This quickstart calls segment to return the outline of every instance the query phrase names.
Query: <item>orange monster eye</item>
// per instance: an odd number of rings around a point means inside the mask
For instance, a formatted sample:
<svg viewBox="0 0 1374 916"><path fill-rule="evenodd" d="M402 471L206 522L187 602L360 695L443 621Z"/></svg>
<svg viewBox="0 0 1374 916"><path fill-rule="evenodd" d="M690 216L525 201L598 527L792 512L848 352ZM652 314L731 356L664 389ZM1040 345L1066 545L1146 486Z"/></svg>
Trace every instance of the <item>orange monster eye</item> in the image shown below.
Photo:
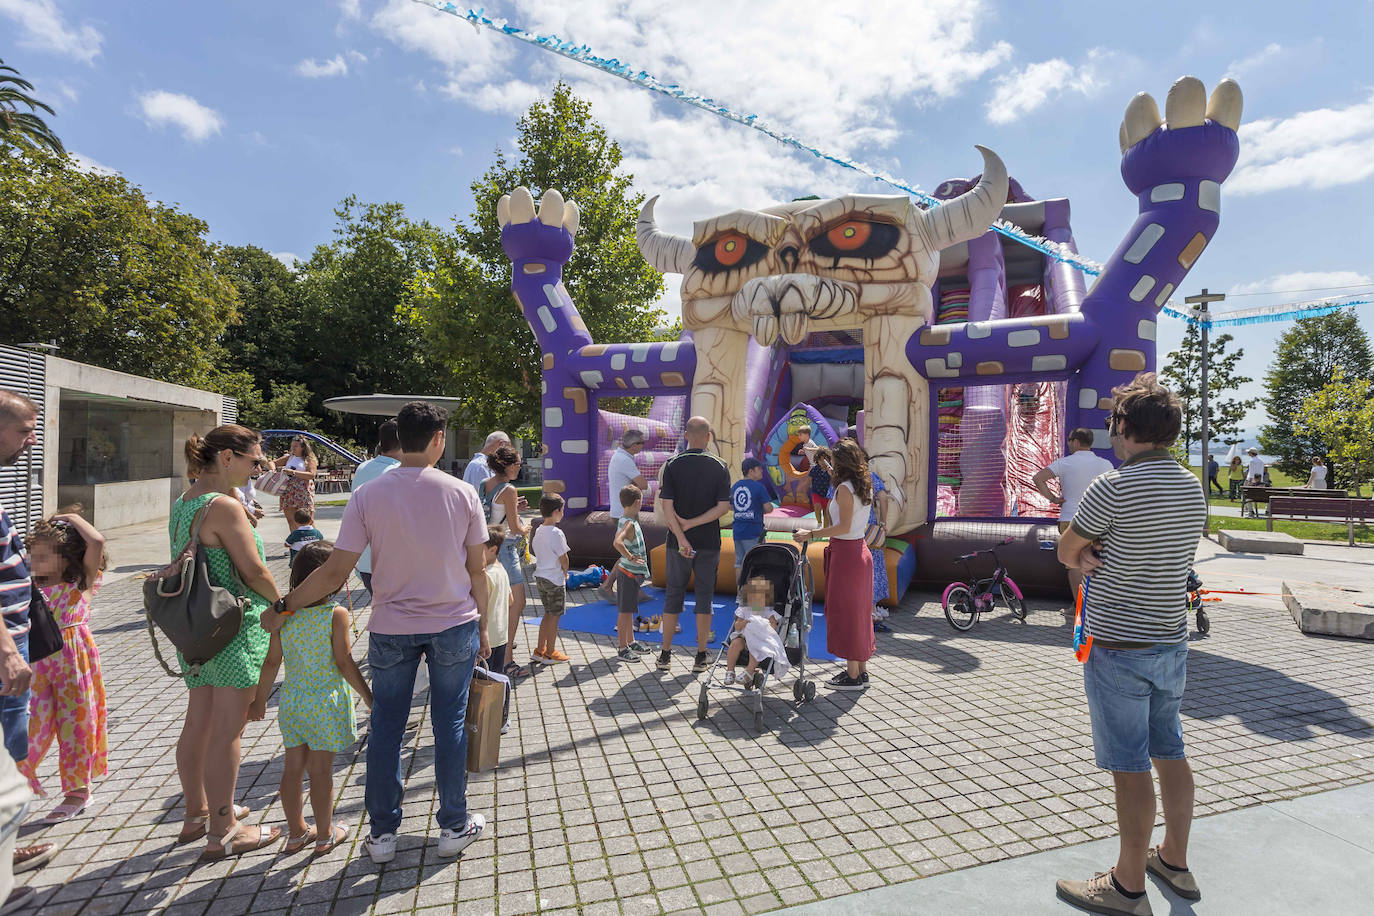
<svg viewBox="0 0 1374 916"><path fill-rule="evenodd" d="M714 242L714 255L716 260L722 267L736 267L743 258L749 247L747 238L739 233L727 233Z"/></svg>
<svg viewBox="0 0 1374 916"><path fill-rule="evenodd" d="M842 252L854 251L860 249L868 240L871 234L872 224L868 222L851 220L837 225L828 231L826 238L835 249Z"/></svg>

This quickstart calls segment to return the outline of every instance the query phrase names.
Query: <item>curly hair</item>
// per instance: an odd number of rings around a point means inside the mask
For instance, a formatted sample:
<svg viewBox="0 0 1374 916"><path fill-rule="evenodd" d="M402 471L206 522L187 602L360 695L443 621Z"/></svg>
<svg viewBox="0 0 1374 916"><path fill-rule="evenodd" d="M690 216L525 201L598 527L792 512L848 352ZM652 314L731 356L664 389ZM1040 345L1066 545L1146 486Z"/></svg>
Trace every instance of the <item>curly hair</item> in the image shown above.
<svg viewBox="0 0 1374 916"><path fill-rule="evenodd" d="M834 485L838 488L843 482L850 482L858 499L865 505L871 504L873 497L872 482L865 453L854 438L846 437L839 440L833 448L833 464L832 477Z"/></svg>
<svg viewBox="0 0 1374 916"><path fill-rule="evenodd" d="M62 581L75 584L83 591L90 587L86 573L84 560L87 547L86 541L76 528L64 522L46 518L35 525L28 539L30 547L41 543L50 546L64 561ZM80 512L80 506L65 507L60 514L75 514ZM100 571L107 567L108 557L102 552Z"/></svg>
<svg viewBox="0 0 1374 916"><path fill-rule="evenodd" d="M501 446L487 460L488 468L496 474L502 474L511 466L520 461L520 455L510 446Z"/></svg>

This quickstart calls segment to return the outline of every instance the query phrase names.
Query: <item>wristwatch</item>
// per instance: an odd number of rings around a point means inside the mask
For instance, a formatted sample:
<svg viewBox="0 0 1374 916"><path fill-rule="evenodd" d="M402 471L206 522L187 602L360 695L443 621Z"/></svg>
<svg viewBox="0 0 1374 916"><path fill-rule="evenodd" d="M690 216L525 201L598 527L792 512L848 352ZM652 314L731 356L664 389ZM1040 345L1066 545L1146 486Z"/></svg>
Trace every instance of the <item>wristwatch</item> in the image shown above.
<svg viewBox="0 0 1374 916"><path fill-rule="evenodd" d="M286 596L282 596L270 606L270 610L282 617L290 616L293 612L287 610L286 604L287 600Z"/></svg>

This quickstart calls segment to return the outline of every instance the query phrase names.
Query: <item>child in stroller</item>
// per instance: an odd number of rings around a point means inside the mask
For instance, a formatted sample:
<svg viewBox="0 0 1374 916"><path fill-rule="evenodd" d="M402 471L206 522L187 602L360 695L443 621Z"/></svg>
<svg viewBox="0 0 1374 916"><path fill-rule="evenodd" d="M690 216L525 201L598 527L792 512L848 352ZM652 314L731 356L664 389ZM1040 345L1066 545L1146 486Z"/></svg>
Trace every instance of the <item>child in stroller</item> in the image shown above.
<svg viewBox="0 0 1374 916"><path fill-rule="evenodd" d="M764 678L758 667L763 660L773 660L772 675L777 678L784 676L790 667L778 630L782 617L773 606L774 600L772 582L762 577L748 580L740 591L742 600L735 613L735 621L727 640L727 672L722 683L727 686L741 683L747 691L761 688ZM747 646L749 657L743 678L737 678L736 669L739 659Z"/></svg>

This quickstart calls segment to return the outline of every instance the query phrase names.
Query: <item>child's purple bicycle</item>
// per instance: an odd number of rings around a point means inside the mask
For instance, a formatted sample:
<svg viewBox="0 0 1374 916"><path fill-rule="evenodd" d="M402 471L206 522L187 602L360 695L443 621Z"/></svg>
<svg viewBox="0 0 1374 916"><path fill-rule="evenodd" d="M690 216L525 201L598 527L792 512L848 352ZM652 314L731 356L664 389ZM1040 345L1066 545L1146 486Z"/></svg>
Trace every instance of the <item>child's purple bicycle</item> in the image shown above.
<svg viewBox="0 0 1374 916"><path fill-rule="evenodd" d="M980 614L991 611L999 598L1019 621L1026 620L1026 609L1022 592L1009 575L997 552L998 547L1011 543L1013 539L1009 538L989 549L964 555L957 558L964 566L969 582L953 582L945 589L942 599L944 613L950 625L960 632L973 628ZM976 579L969 562L981 555L991 555L997 565L991 578Z"/></svg>

